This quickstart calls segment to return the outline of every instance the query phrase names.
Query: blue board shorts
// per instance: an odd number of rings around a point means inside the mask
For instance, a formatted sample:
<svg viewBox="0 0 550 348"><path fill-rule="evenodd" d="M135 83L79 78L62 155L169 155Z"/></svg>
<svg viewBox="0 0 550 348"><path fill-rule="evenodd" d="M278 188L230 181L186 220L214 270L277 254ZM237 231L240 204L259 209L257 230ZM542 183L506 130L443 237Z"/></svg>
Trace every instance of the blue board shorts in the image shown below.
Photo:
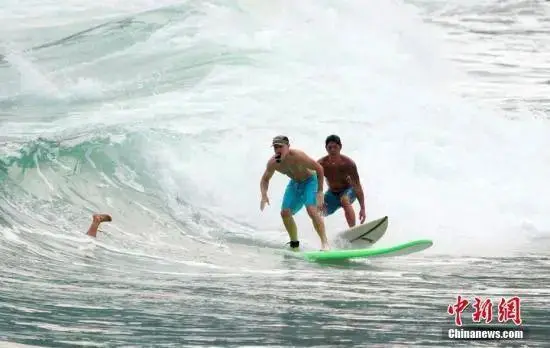
<svg viewBox="0 0 550 348"><path fill-rule="evenodd" d="M336 210L342 207L340 199L343 195L347 195L351 204L357 199L356 194L354 189L351 187L339 192L327 191L324 196L324 201L326 209L326 216L333 214Z"/></svg>
<svg viewBox="0 0 550 348"><path fill-rule="evenodd" d="M283 199L281 210L289 209L294 216L305 205L306 207L311 205L316 206L317 204L316 197L318 186L317 176L313 173L310 177L303 181L290 180L286 188Z"/></svg>

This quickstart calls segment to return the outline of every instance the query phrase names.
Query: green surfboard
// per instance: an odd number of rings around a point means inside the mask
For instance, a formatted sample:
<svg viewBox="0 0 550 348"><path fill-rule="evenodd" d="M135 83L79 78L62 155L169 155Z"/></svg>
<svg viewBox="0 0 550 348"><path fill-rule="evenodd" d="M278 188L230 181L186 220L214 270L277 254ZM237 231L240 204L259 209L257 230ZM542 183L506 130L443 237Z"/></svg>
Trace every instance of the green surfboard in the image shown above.
<svg viewBox="0 0 550 348"><path fill-rule="evenodd" d="M346 249L322 251L307 251L299 253L307 260L312 261L335 260L343 260L355 258L374 258L400 256L418 252L426 249L432 246L433 242L430 240L424 239L422 240L416 240L401 244L383 248L353 249Z"/></svg>

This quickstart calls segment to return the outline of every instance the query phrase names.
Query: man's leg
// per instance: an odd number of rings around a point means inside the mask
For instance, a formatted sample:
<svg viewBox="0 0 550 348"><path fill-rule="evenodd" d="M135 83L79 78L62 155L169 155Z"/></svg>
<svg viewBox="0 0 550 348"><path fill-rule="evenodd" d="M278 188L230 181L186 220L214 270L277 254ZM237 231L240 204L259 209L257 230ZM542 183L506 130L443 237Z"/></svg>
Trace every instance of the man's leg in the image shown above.
<svg viewBox="0 0 550 348"><path fill-rule="evenodd" d="M100 224L100 223L104 222L108 222L112 221L112 219L110 215L104 214L94 214L92 220L92 222L86 234L92 237L96 237L97 231Z"/></svg>
<svg viewBox="0 0 550 348"><path fill-rule="evenodd" d="M282 210L281 211L281 216L286 230L287 230L291 243L291 247L294 247L293 242L297 242L298 241L297 232L297 226L294 219L293 218L292 213L290 209L284 209Z"/></svg>
<svg viewBox="0 0 550 348"><path fill-rule="evenodd" d="M299 199L297 188L297 183L291 180L288 184L285 191L282 204L281 211L281 216L286 230L287 230L291 243L291 248L296 248L299 246L297 234L297 227L293 216L296 212L300 210L302 205Z"/></svg>
<svg viewBox="0 0 550 348"><path fill-rule="evenodd" d="M305 207L308 213L308 214L312 220L313 225L320 238L323 250L328 250L329 248L328 240L327 240L324 222L323 218L320 213L316 205L309 205Z"/></svg>
<svg viewBox="0 0 550 348"><path fill-rule="evenodd" d="M341 204L339 195L335 194L329 190L325 193L324 198L324 208L325 206L324 216L328 216L333 214L336 210L340 208Z"/></svg>
<svg viewBox="0 0 550 348"><path fill-rule="evenodd" d="M328 241L326 235L325 227L323 218L317 206L316 196L317 192L317 177L314 175L312 179L310 179L306 185L304 195L306 208L307 212L311 219L314 227L320 238L323 250L328 250L329 246Z"/></svg>
<svg viewBox="0 0 550 348"><path fill-rule="evenodd" d="M340 198L340 203L344 211L347 222L350 228L355 226L356 222L354 209L352 205L356 198L353 188L350 188L343 193Z"/></svg>

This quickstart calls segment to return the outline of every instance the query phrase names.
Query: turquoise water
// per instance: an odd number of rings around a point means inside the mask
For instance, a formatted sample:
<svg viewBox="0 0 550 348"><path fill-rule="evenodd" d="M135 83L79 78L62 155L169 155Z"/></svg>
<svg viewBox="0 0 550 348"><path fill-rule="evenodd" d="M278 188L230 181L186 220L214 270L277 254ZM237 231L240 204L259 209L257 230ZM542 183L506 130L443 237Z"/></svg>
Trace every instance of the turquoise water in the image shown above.
<svg viewBox="0 0 550 348"><path fill-rule="evenodd" d="M549 195L550 156L541 149L548 148L547 51L549 26L546 3L381 2L376 9L359 2L167 2L138 1L130 4L72 2L68 4L29 1L9 2L0 12L4 26L0 50L0 251L0 339L5 342L48 347L100 346L447 346L459 344L444 335L455 321L446 308L459 296L492 298L520 296L526 339L508 342L462 341L465 346L503 345L545 346L550 326L545 309L549 303L550 238ZM416 239L433 239L433 248L407 257L355 261L347 264L323 265L285 257L281 250L288 240L278 214L286 179L276 174L269 187L270 207L260 213L259 179L271 154L270 139L276 134L288 134L292 145L317 158L324 155L323 139L332 132L341 135L345 152L357 162L367 196L368 220L390 216L388 231L378 245L383 247ZM320 244L304 210L297 217L301 242L307 250L316 250ZM93 213L109 213L114 221L102 224L96 240L85 235ZM340 212L325 220L332 245L346 221ZM471 323L472 307L468 307L463 321Z"/></svg>

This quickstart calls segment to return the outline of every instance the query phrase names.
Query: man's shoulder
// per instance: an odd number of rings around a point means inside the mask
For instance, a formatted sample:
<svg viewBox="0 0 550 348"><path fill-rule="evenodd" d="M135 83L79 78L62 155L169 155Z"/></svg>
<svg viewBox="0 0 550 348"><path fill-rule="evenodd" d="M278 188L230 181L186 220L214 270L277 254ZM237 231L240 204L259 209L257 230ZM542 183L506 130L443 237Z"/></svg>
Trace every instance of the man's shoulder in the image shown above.
<svg viewBox="0 0 550 348"><path fill-rule="evenodd" d="M304 150L294 148L293 149L289 149L289 154L290 154L295 157L303 158L307 157L307 155Z"/></svg>
<svg viewBox="0 0 550 348"><path fill-rule="evenodd" d="M322 164L324 164L326 161L328 157L328 155L326 155L318 159L318 162Z"/></svg>
<svg viewBox="0 0 550 348"><path fill-rule="evenodd" d="M349 165L355 165L355 164L354 160L350 158L351 157L345 155L341 155L342 161L343 159L344 164Z"/></svg>

